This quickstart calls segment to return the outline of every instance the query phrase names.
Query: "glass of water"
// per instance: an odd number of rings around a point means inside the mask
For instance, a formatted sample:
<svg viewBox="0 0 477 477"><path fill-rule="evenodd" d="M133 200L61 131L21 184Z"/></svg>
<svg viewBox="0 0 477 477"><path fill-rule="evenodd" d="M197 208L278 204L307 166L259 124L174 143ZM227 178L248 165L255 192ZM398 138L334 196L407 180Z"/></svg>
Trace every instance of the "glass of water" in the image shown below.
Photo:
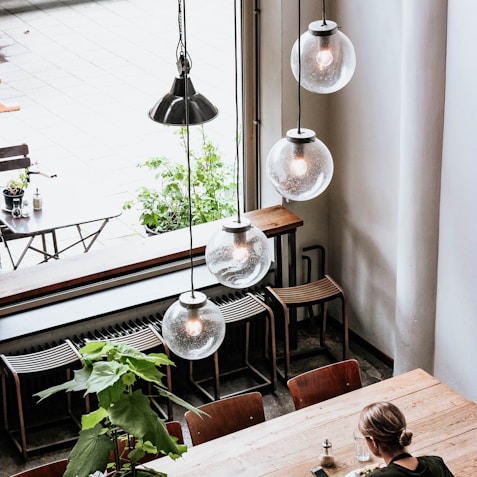
<svg viewBox="0 0 477 477"><path fill-rule="evenodd" d="M353 434L355 447L356 457L359 462L367 462L370 458L370 452L365 437L356 429Z"/></svg>

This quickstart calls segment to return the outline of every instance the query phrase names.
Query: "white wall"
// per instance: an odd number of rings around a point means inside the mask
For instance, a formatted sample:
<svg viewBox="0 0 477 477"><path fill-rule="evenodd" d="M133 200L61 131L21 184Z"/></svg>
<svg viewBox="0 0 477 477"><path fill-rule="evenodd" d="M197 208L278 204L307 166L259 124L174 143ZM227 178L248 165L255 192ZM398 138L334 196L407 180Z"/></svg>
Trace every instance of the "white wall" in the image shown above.
<svg viewBox="0 0 477 477"><path fill-rule="evenodd" d="M327 245L328 270L346 289L350 305L351 329L399 363L398 372L414 367L423 367L467 397L477 401L477 383L475 379L477 310L476 203L475 199L477 138L472 116L477 108L475 87L477 77L470 51L477 38L470 19L477 17L477 6L471 1L449 1L447 76L435 81L429 80L429 63L420 71L416 55L411 65L402 53L413 34L417 42L422 41L419 27L407 32L408 22L403 22L403 11L407 16L415 3L409 0L360 0L336 0L328 17L338 22L356 48L357 66L354 77L344 89L327 97L314 98L305 92L304 117L332 151L335 165L334 178L325 194L310 202L285 204L306 221L298 236L299 246L316 241ZM271 144L296 124L296 113L290 106L290 98L296 98L296 85L289 70L289 50L295 39L295 2L262 0L262 23L266 24L267 10L277 13L280 4L282 34L280 39L281 57L276 46L278 25L271 29L274 38L263 36L262 59L268 58L266 49L272 47L280 65L265 62L264 68L276 75L281 72L282 131L264 129L263 163ZM421 197L420 183L406 188L402 181L415 180L404 166L413 164L408 157L420 149L409 149L406 139L417 141L421 132L424 138L419 146L426 153L426 141L432 142L432 152L416 170L421 175L429 163L433 169L433 180L421 185L426 197ZM434 108L431 127L416 105L413 128L408 127L407 118L414 113L409 105L406 81L418 85L413 92L419 102L433 88L440 96L440 107ZM433 34L445 39L446 0L439 0L437 15L431 2L421 11L423 24L429 20L424 40L432 42ZM414 281L425 289L424 310L419 309L418 294L402 286L408 267ZM318 19L321 13L313 0L303 0L303 24ZM430 222L431 234L427 238L426 209L431 196L437 202ZM442 83L447 80L443 155L441 149L443 112ZM405 211L413 212L414 206L421 209L409 218L413 225L407 234L401 233L407 225ZM416 303L416 312L400 313L401 306L412 300ZM276 91L267 90L267 102L263 102L264 117ZM442 197L437 183L442 159ZM277 198L268 191L266 195L270 203L277 203ZM446 44L436 57L443 63ZM440 230L436 225L440 200ZM402 329L402 315L408 322ZM425 86L419 89L420 78ZM406 247L414 254L409 256Z"/></svg>

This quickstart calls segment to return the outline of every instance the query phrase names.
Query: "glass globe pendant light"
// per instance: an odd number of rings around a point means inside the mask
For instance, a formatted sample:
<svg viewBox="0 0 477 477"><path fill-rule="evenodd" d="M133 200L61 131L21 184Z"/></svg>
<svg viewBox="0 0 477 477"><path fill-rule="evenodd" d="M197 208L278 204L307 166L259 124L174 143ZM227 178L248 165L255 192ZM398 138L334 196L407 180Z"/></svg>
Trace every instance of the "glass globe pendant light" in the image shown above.
<svg viewBox="0 0 477 477"><path fill-rule="evenodd" d="M239 186L239 144L238 93L237 22L237 15L234 15L235 35L235 91L236 147L236 184L237 206L237 217L224 221L221 231L213 236L206 246L205 259L210 272L214 275L221 284L231 288L246 288L256 284L266 275L269 270L271 262L268 240L262 231L251 224L250 220L241 217ZM235 12L237 8L237 2L234 1Z"/></svg>
<svg viewBox="0 0 477 477"><path fill-rule="evenodd" d="M239 213L237 218L224 222L222 230L213 237L206 246L205 259L210 272L215 276L220 283L231 288L241 289L249 287L259 282L269 270L271 262L268 240L264 233L259 229L253 226L248 219L241 218Z"/></svg>
<svg viewBox="0 0 477 477"><path fill-rule="evenodd" d="M286 137L278 141L271 149L267 158L266 169L267 175L276 191L287 200L302 201L313 199L325 191L332 179L334 168L331 153L324 143L317 138L313 130L301 128L301 55L298 55L298 125L296 129L292 129L287 132ZM301 14L301 0L298 4L298 32L300 32ZM301 39L298 35L298 51L301 47Z"/></svg>
<svg viewBox="0 0 477 477"><path fill-rule="evenodd" d="M301 57L301 83L304 88L311 92L323 94L333 93L343 88L350 80L354 73L356 65L356 57L353 45L347 36L340 32L336 23L326 19L325 0L323 0L323 9L322 20L315 21L309 24L308 31L301 35L301 49L297 40L292 48L291 57L291 68L297 82L300 68L299 59Z"/></svg>
<svg viewBox="0 0 477 477"><path fill-rule="evenodd" d="M189 112L188 104L187 71L185 71L185 100L186 104L185 111L186 145L188 173L189 231L190 248L189 246L191 290L180 295L179 300L175 302L167 309L162 322L162 333L165 341L172 352L178 356L190 360L198 360L211 355L220 347L225 335L225 320L218 306L209 301L204 293L195 291L193 276L194 269L192 251L193 247L192 226L191 172L190 155ZM186 56L185 0L180 0L184 2L183 8L184 20L184 48Z"/></svg>
<svg viewBox="0 0 477 477"><path fill-rule="evenodd" d="M315 132L308 129L298 128L287 131L286 137L277 142L270 151L267 160L267 174L273 186L280 195L289 200L300 201L306 201L318 196L326 189L331 181L334 168L331 153L324 143L316 138Z"/></svg>
<svg viewBox="0 0 477 477"><path fill-rule="evenodd" d="M211 355L220 347L225 335L225 322L218 306L208 300L205 294L193 290L181 294L178 300L169 307L164 316L162 326L162 334L165 341L173 353L185 359L192 360L201 359Z"/></svg>

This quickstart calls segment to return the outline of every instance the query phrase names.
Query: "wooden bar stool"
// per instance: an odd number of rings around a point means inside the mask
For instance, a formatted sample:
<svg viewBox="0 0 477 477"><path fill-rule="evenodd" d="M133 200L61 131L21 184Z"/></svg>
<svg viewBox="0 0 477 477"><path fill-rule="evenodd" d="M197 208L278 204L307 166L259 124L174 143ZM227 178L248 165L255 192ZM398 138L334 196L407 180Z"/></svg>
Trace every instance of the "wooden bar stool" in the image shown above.
<svg viewBox="0 0 477 477"><path fill-rule="evenodd" d="M226 337L232 327L245 325L244 359L243 366L221 373L219 362L219 349L213 354L214 370L213 376L202 379L196 379L194 372L194 360L189 361L189 377L192 384L208 399L213 401L267 387L275 390L277 377L275 331L275 323L273 311L261 300L251 293L247 293L244 297L230 302L218 305L224 317L226 325ZM249 361L250 341L250 326L253 321L265 319L265 354L269 361L271 370L270 377L266 376ZM246 371L250 372L258 384L236 390L225 395L221 394L220 380L226 376L235 375ZM213 381L214 389L213 395L205 388L203 384Z"/></svg>
<svg viewBox="0 0 477 477"><path fill-rule="evenodd" d="M61 410L54 408L54 415L50 418L46 417L39 406L36 414L41 415L42 422L33 424L31 420L26 418L26 403L34 393L46 388L49 384L45 384L38 389L33 389L41 385L32 386L31 381L61 372L68 380L72 378L71 371L75 368L82 368L81 357L72 343L67 340L63 343L48 349L28 354L12 356L0 355L0 360L2 379L2 391L4 426L15 447L20 451L24 459L28 459L28 453L33 451L42 450L77 440L77 435L69 437L60 438L43 444L31 445L27 442L27 432L49 426L65 419L72 419L78 429L82 429L80 423L72 411L71 393L66 393L66 414L61 416ZM17 422L13 423L13 410L9 410L16 406ZM89 412L89 402L86 397L85 402L85 412ZM13 394L8 392L14 390Z"/></svg>
<svg viewBox="0 0 477 477"><path fill-rule="evenodd" d="M285 364L283 373L278 367L277 371L284 380L290 379L291 359L290 333L296 334L296 314L291 314L289 310L294 310L299 307L309 307L316 304L323 304L322 323L320 333L320 345L314 352L325 352L331 356L334 360L338 360L329 350L326 346L326 332L327 306L328 302L339 299L341 303L343 335L342 333L343 348L342 359L344 360L348 359L349 353L348 322L348 317L346 300L344 290L329 275L325 275L325 277L316 281L301 285L283 288L277 288L269 286L265 288L265 302L271 307L277 318L283 320L284 326L284 358ZM300 356L297 352L294 357Z"/></svg>

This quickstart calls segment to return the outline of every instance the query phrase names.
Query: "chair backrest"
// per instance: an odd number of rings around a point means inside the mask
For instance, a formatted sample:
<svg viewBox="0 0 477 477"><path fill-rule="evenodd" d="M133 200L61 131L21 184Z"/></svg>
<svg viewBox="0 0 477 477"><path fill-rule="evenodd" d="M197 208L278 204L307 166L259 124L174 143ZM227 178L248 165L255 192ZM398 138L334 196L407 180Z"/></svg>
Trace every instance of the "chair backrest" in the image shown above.
<svg viewBox="0 0 477 477"><path fill-rule="evenodd" d="M25 168L30 167L31 163L30 159L28 156L29 152L29 148L25 143L20 145L4 147L0 147L0 171L5 171Z"/></svg>
<svg viewBox="0 0 477 477"><path fill-rule="evenodd" d="M300 409L357 389L362 388L361 375L358 361L354 359L350 359L325 366L306 372L289 379L287 384L296 409Z"/></svg>
<svg viewBox="0 0 477 477"><path fill-rule="evenodd" d="M185 419L191 436L192 444L197 445L228 434L247 428L265 421L265 415L262 395L258 392L253 392L231 397L199 406L199 409L208 415L198 415L189 410L185 414Z"/></svg>
<svg viewBox="0 0 477 477"><path fill-rule="evenodd" d="M158 347L162 345L165 349L168 355L168 348L164 340L156 328L152 324L148 324L147 326L141 329L138 329L131 333L117 336L112 336L106 339L87 339L84 341L105 341L107 340L118 344L123 343L136 348L137 349L142 352Z"/></svg>
<svg viewBox="0 0 477 477"><path fill-rule="evenodd" d="M23 355L11 355L13 356L0 355L0 361L13 375L18 374L29 374L38 373L66 366L77 361L81 363L81 356L70 341L67 339L61 344L44 350Z"/></svg>
<svg viewBox="0 0 477 477"><path fill-rule="evenodd" d="M45 464L28 470L22 471L11 476L12 477L62 477L66 469L68 461L69 460L65 459Z"/></svg>

